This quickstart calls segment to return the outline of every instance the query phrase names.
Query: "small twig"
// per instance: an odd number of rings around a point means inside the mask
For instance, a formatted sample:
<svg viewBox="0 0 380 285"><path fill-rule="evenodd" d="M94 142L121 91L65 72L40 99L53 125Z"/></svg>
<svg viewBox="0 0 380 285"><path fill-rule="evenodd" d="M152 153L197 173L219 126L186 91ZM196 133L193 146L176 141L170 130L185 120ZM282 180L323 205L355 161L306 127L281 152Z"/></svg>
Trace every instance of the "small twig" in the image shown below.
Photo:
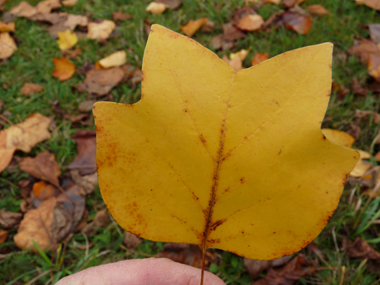
<svg viewBox="0 0 380 285"><path fill-rule="evenodd" d="M50 273L50 270L43 272L31 280L24 285L30 285L32 284L39 279L44 276Z"/></svg>
<svg viewBox="0 0 380 285"><path fill-rule="evenodd" d="M23 55L28 57L33 60L36 59L34 57L18 49L16 51Z"/></svg>
<svg viewBox="0 0 380 285"><path fill-rule="evenodd" d="M86 243L85 257L87 260L87 258L89 254L89 243L87 235L82 232L80 233L84 236Z"/></svg>
<svg viewBox="0 0 380 285"><path fill-rule="evenodd" d="M8 118L1 114L0 113L0 118L7 122L8 123L12 126L14 125Z"/></svg>
<svg viewBox="0 0 380 285"><path fill-rule="evenodd" d="M338 246L335 232L335 227L333 227L332 230L332 235L336 251L338 252L340 251Z"/></svg>
<svg viewBox="0 0 380 285"><path fill-rule="evenodd" d="M4 181L10 185L16 188L16 189L20 189L20 187L11 182L4 178L0 178L0 179Z"/></svg>
<svg viewBox="0 0 380 285"><path fill-rule="evenodd" d="M342 266L341 271L342 271L341 278L339 285L343 285L345 272L346 268L345 266Z"/></svg>

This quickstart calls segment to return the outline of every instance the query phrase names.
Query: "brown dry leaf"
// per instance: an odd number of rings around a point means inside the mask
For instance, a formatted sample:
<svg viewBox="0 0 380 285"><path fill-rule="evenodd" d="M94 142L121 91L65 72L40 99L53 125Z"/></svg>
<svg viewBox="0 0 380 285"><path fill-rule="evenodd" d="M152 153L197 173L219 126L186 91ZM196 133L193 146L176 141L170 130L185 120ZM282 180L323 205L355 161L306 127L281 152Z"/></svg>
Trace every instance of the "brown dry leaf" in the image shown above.
<svg viewBox="0 0 380 285"><path fill-rule="evenodd" d="M198 268L202 268L202 252L201 248L197 245L188 244L180 243L168 243L164 245L163 250L155 255L155 257L160 258L167 258L180 263L189 265ZM216 259L213 252L207 251L205 258L205 269L209 267L207 266Z"/></svg>
<svg viewBox="0 0 380 285"><path fill-rule="evenodd" d="M95 131L85 130L78 130L74 136L72 137L77 144L78 155L74 158L73 162L69 164L67 168L73 170L79 170L79 174L83 176L83 175L87 175L96 172L97 167L96 166L96 135Z"/></svg>
<svg viewBox="0 0 380 285"><path fill-rule="evenodd" d="M368 74L375 78L376 80L380 80L380 57L374 54L370 54L369 57L367 69L368 69Z"/></svg>
<svg viewBox="0 0 380 285"><path fill-rule="evenodd" d="M318 4L314 5L307 6L306 9L310 14L318 16L330 15L331 14L327 9L322 6Z"/></svg>
<svg viewBox="0 0 380 285"><path fill-rule="evenodd" d="M21 88L19 92L23 95L27 96L28 95L40 93L44 88L43 86L38 84L32 83L25 83L22 88Z"/></svg>
<svg viewBox="0 0 380 285"><path fill-rule="evenodd" d="M356 0L356 4L361 5L365 5L375 10L380 10L380 1L378 0Z"/></svg>
<svg viewBox="0 0 380 285"><path fill-rule="evenodd" d="M0 173L7 168L12 159L14 153L16 149L15 147L11 148L0 148Z"/></svg>
<svg viewBox="0 0 380 285"><path fill-rule="evenodd" d="M20 222L22 218L22 214L20 213L11 212L3 210L0 210L0 225L5 228L11 228L17 226Z"/></svg>
<svg viewBox="0 0 380 285"><path fill-rule="evenodd" d="M352 91L355 95L360 96L366 96L368 93L368 89L363 87L360 83L356 77L354 77L352 83Z"/></svg>
<svg viewBox="0 0 380 285"><path fill-rule="evenodd" d="M368 24L369 32L371 38L374 43L379 44L380 42L380 24Z"/></svg>
<svg viewBox="0 0 380 285"><path fill-rule="evenodd" d="M124 233L124 237L123 242L128 249L133 249L137 248L140 243L142 242L142 238L139 237L133 234L126 231Z"/></svg>
<svg viewBox="0 0 380 285"><path fill-rule="evenodd" d="M263 4L274 4L279 5L280 4L282 0L263 0Z"/></svg>
<svg viewBox="0 0 380 285"><path fill-rule="evenodd" d="M285 264L289 261L290 257L291 256L285 256L279 259L262 261L260 260L254 260L246 258L244 258L244 264L249 273L252 280L257 278L263 271L268 269L268 268L281 266Z"/></svg>
<svg viewBox="0 0 380 285"><path fill-rule="evenodd" d="M131 19L133 17L130 14L121 12L122 11L116 11L118 12L113 12L112 14L114 22L115 21L122 21Z"/></svg>
<svg viewBox="0 0 380 285"><path fill-rule="evenodd" d="M76 4L78 0L64 0L60 2L62 3L62 5L66 7L72 7Z"/></svg>
<svg viewBox="0 0 380 285"><path fill-rule="evenodd" d="M152 2L147 6L146 11L156 15L164 13L167 7L165 4L154 2Z"/></svg>
<svg viewBox="0 0 380 285"><path fill-rule="evenodd" d="M4 243L7 238L9 232L5 230L1 229L0 230L0 244Z"/></svg>
<svg viewBox="0 0 380 285"><path fill-rule="evenodd" d="M251 62L252 67L253 66L262 62L268 59L269 59L269 55L266 53L255 53L255 54Z"/></svg>
<svg viewBox="0 0 380 285"><path fill-rule="evenodd" d="M284 5L285 6L289 8L295 6L295 5L299 5L306 1L307 0L285 0L283 1Z"/></svg>
<svg viewBox="0 0 380 285"><path fill-rule="evenodd" d="M15 32L15 23L13 22L8 23L4 23L0 21L0 32Z"/></svg>
<svg viewBox="0 0 380 285"><path fill-rule="evenodd" d="M75 59L79 57L82 53L82 51L79 45L77 45L74 50L63 50L62 52L62 56L66 58L71 58Z"/></svg>
<svg viewBox="0 0 380 285"><path fill-rule="evenodd" d="M315 242L311 242L307 247L309 254L314 254L321 260L325 259L324 258L324 256L322 252L319 248L317 244Z"/></svg>
<svg viewBox="0 0 380 285"><path fill-rule="evenodd" d="M380 114L374 111L368 111L358 110L359 109L355 110L355 116L354 116L356 120L360 121L363 119L368 120L366 119L371 119L371 123L372 122L376 124L380 124Z"/></svg>
<svg viewBox="0 0 380 285"><path fill-rule="evenodd" d="M50 229L53 221L54 211L57 201L55 197L52 197L42 203L37 209L30 210L24 215L24 219L22 220L18 229L18 233L14 237L14 239L16 246L22 249L31 249L34 253L38 252L33 244L33 240L39 245L42 250L48 249L50 245L51 247L55 242L53 239Z"/></svg>
<svg viewBox="0 0 380 285"><path fill-rule="evenodd" d="M100 60L99 61L100 66L104 68L108 68L121 66L125 64L127 61L127 55L125 50L120 50L122 51L118 51Z"/></svg>
<svg viewBox="0 0 380 285"><path fill-rule="evenodd" d="M179 0L154 0L154 2L159 3L165 4L167 7L173 10L177 9L178 8L182 5L182 2Z"/></svg>
<svg viewBox="0 0 380 285"><path fill-rule="evenodd" d="M313 274L317 271L316 270L312 263L303 254L299 254L283 267L279 269L270 268L267 275L264 279L271 285L289 285L296 284L300 278L303 278Z"/></svg>
<svg viewBox="0 0 380 285"><path fill-rule="evenodd" d="M6 137L6 141L5 148L9 149L13 147L24 152L30 152L32 148L38 143L51 138L48 128L52 121L51 119L42 115L38 113L36 113L26 118L24 122L14 125L5 130L1 131L0 136L1 138L3 132Z"/></svg>
<svg viewBox="0 0 380 285"><path fill-rule="evenodd" d="M36 198L40 200L46 200L56 194L56 190L52 185L48 184L43 181L39 181L41 182L34 183L33 188L33 193Z"/></svg>
<svg viewBox="0 0 380 285"><path fill-rule="evenodd" d="M56 163L55 155L51 153L47 150L39 153L35 158L27 157L22 159L19 163L21 171L27 172L29 174L41 180L47 181L55 186L59 186L59 182L58 178L61 174L61 170L60 166Z"/></svg>
<svg viewBox="0 0 380 285"><path fill-rule="evenodd" d="M93 105L95 104L96 100L86 100L82 102L81 102L78 107L79 112L88 112L92 111Z"/></svg>
<svg viewBox="0 0 380 285"><path fill-rule="evenodd" d="M181 30L189 37L192 37L208 20L208 18L200 18L202 19L194 20L190 20L185 26L181 26Z"/></svg>
<svg viewBox="0 0 380 285"><path fill-rule="evenodd" d="M60 58L54 58L52 59L55 66L55 67L52 73L52 76L57 78L61 81L64 81L69 79L74 75L75 71L75 65L64 57Z"/></svg>
<svg viewBox="0 0 380 285"><path fill-rule="evenodd" d="M99 95L105 95L111 91L116 85L120 83L123 78L124 74L121 68L117 67L107 69L93 69L86 73L86 78L84 81L87 87L87 92Z"/></svg>
<svg viewBox="0 0 380 285"><path fill-rule="evenodd" d="M366 39L361 39L354 42L354 46L349 49L348 52L358 57L360 61L364 64L367 64L369 60L369 55L372 54L376 55L380 57L380 51L377 46L372 40Z"/></svg>
<svg viewBox="0 0 380 285"><path fill-rule="evenodd" d="M239 51L240 52L230 54L230 60L225 54L222 59L233 68L236 70L239 70L243 68L242 62L243 62L249 51L250 50L245 50L243 49Z"/></svg>
<svg viewBox="0 0 380 285"><path fill-rule="evenodd" d="M237 26L238 26L238 28L244 31L252 32L260 30L264 22L263 18L261 16L256 14L257 15L247 15L240 20Z"/></svg>
<svg viewBox="0 0 380 285"><path fill-rule="evenodd" d="M365 240L360 237L357 237L355 241L351 243L346 240L344 242L344 246L346 250L348 257L353 258L358 258L362 260L366 259L373 260L379 260L380 258L380 253L373 249Z"/></svg>
<svg viewBox="0 0 380 285"><path fill-rule="evenodd" d="M10 35L8 32L1 32L0 35L0 59L4 59L8 58L17 50L17 46L14 40Z"/></svg>
<svg viewBox="0 0 380 285"><path fill-rule="evenodd" d="M15 16L20 17L30 18L36 14L37 13L37 9L29 4L28 2L24 1L23 0L20 4L14 7L10 10L10 13Z"/></svg>
<svg viewBox="0 0 380 285"><path fill-rule="evenodd" d="M61 7L59 0L46 0L38 3L36 7L37 13L42 13L42 14L46 13L50 13L52 11L50 10L56 9Z"/></svg>
<svg viewBox="0 0 380 285"><path fill-rule="evenodd" d="M82 230L82 232L88 235L93 235L97 233L97 228L101 228L107 226L111 221L111 220L108 213L107 208L106 208L97 212L92 222L85 226Z"/></svg>
<svg viewBox="0 0 380 285"><path fill-rule="evenodd" d="M86 16L70 14L67 17L66 21L62 24L66 27L72 31L79 25L79 26L86 27L88 24L88 19Z"/></svg>
<svg viewBox="0 0 380 285"><path fill-rule="evenodd" d="M100 23L96 23L92 22L88 24L88 30L87 37L98 41L103 41L107 39L113 31L114 30L116 26L114 22L109 20L104 20Z"/></svg>
<svg viewBox="0 0 380 285"><path fill-rule="evenodd" d="M287 28L300 34L305 35L310 31L312 24L312 20L310 16L300 15L302 14L295 13L288 11L283 14L282 19L285 26Z"/></svg>
<svg viewBox="0 0 380 285"><path fill-rule="evenodd" d="M61 23L63 23L67 18L67 13L45 13L43 14L39 13L32 17L31 20L46 22L51 23L49 24L55 25Z"/></svg>
<svg viewBox="0 0 380 285"><path fill-rule="evenodd" d="M207 33L211 33L214 30L215 26L215 22L210 21L208 20L201 28L201 32Z"/></svg>
<svg viewBox="0 0 380 285"><path fill-rule="evenodd" d="M81 193L82 195L86 195L92 193L98 185L99 184L98 179L97 173L95 172L91 174L82 176L80 175L78 170L71 170L70 172L72 180L73 180L75 184L81 187Z"/></svg>

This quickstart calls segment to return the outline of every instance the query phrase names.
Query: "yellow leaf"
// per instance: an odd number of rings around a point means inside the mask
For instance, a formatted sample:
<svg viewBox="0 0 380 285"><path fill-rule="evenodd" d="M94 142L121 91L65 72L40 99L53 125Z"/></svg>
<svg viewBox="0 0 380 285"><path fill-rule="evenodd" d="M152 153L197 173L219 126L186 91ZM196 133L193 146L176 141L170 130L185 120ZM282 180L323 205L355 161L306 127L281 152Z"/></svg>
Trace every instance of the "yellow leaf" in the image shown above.
<svg viewBox="0 0 380 285"><path fill-rule="evenodd" d="M13 55L13 53L17 50L17 46L14 40L9 34L8 32L0 32L0 59L4 59L8 58Z"/></svg>
<svg viewBox="0 0 380 285"><path fill-rule="evenodd" d="M91 39L94 39L99 41L103 41L107 39L113 31L115 27L116 26L114 22L109 20L103 20L103 22L99 23L95 23L93 22L88 24L88 32L87 37Z"/></svg>
<svg viewBox="0 0 380 285"><path fill-rule="evenodd" d="M323 134L327 137L328 140L339 145L349 148L351 148L355 140L352 136L345 132L337 130L331 129L322 129Z"/></svg>
<svg viewBox="0 0 380 285"><path fill-rule="evenodd" d="M99 63L103 68L108 68L120 66L124 65L127 61L126 54L127 53L123 50L114 53L100 60Z"/></svg>
<svg viewBox="0 0 380 285"><path fill-rule="evenodd" d="M97 133L97 160L100 188L105 202L116 221L126 230L144 238L158 241L192 243L207 248L219 248L253 259L273 259L299 251L316 237L324 227L336 208L346 179L359 157L358 152L333 144L323 136L319 126L328 105L331 83L331 68L332 44L328 43L302 48L274 57L248 69L235 71L215 54L194 41L158 25L153 25L144 55L143 69L142 98L140 102L130 105L106 102L96 103L94 109Z"/></svg>
<svg viewBox="0 0 380 285"><path fill-rule="evenodd" d="M160 14L164 13L166 9L166 5L161 3L152 2L147 6L146 11L147 11L153 14Z"/></svg>
<svg viewBox="0 0 380 285"><path fill-rule="evenodd" d="M70 78L74 75L75 71L75 65L64 57L60 58L54 58L52 59L55 66L55 67L52 73L52 76L57 78L61 81L64 81Z"/></svg>
<svg viewBox="0 0 380 285"><path fill-rule="evenodd" d="M8 23L4 23L0 21L0 32L15 32L15 23L13 22Z"/></svg>
<svg viewBox="0 0 380 285"><path fill-rule="evenodd" d="M184 26L182 26L180 27L183 32L189 37L191 37L203 26L207 23L208 19L208 18L203 17L205 18L203 18L196 20L191 20Z"/></svg>
<svg viewBox="0 0 380 285"><path fill-rule="evenodd" d="M58 32L58 38L57 42L61 50L65 50L70 49L75 46L75 45L78 41L78 38L75 32L71 33L72 32L68 29L64 32Z"/></svg>

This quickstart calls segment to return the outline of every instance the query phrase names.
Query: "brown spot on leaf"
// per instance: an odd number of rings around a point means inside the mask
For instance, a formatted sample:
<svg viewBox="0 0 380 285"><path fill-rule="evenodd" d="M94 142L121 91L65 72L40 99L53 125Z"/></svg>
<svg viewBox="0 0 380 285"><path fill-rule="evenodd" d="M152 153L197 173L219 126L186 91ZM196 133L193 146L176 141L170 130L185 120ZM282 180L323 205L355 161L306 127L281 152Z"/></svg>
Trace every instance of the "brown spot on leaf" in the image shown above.
<svg viewBox="0 0 380 285"><path fill-rule="evenodd" d="M326 137L323 135L322 134L323 140L326 140Z"/></svg>
<svg viewBox="0 0 380 285"><path fill-rule="evenodd" d="M202 141L203 144L207 143L206 142L206 141L201 133L200 136L199 136L201 141Z"/></svg>
<svg viewBox="0 0 380 285"><path fill-rule="evenodd" d="M243 177L242 178L241 176L240 181L242 184L245 182L245 178Z"/></svg>
<svg viewBox="0 0 380 285"><path fill-rule="evenodd" d="M216 223L211 224L209 230L211 231L209 232L214 231L219 227L219 226L223 224L226 220L219 220L215 222Z"/></svg>

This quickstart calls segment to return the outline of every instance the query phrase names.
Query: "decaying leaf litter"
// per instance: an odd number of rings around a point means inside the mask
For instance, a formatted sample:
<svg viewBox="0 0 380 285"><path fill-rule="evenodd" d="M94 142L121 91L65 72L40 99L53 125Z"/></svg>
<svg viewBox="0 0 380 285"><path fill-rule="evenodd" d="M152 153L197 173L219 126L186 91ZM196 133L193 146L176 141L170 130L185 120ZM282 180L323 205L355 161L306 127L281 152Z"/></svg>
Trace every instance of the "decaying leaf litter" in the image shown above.
<svg viewBox="0 0 380 285"><path fill-rule="evenodd" d="M44 140L36 138L36 145L30 145L30 153L24 152L23 137L18 138L19 145L7 146L6 137L2 139L2 151L8 154L8 162L1 162L4 166L1 183L8 192L15 191L14 202L2 202L7 217L20 213L18 220L47 201L65 199L67 207L62 207L57 203L50 214L54 221L67 221L50 227L44 234L50 237L48 255L57 258L61 246L66 245L69 250L65 252L64 260L71 260L67 255L77 251L88 252L88 256L96 256L100 250L107 250L107 246L101 246L107 239L97 229L98 225L106 226L116 244L129 249L125 252L113 249L114 255L121 259L151 255L160 250L161 245L145 241L133 250L138 242L126 234L123 246L124 233L112 221L98 222L95 214L104 207L97 191L93 192L97 181L93 173L83 175L83 171L91 169L90 151L81 158L79 140L92 137L76 131L94 128L89 106L100 99L128 103L136 101L140 93L138 83L142 80L141 67L142 53L147 34L141 34L143 39L139 47L123 42L123 37L128 35L128 29L120 28L133 24L136 19L135 7L144 13L141 32L145 32L151 23L159 23L181 33L181 27L188 27L194 38L233 62L235 69L245 68L285 51L298 47L329 41L336 43L333 38L315 36L322 21L333 21L339 16L338 9L349 9L317 1L308 0L296 6L296 1L249 1L230 4L230 12L215 2L202 13L194 13L194 7L178 1L156 1L167 6L161 15L146 11L149 2L123 7L115 7L108 16L99 18L91 8L87 13L75 8L84 4L79 2L70 8L58 7L59 2L22 4L27 8L16 10L18 2L6 2L1 20L12 30L11 22L15 23L14 31L2 31L14 40L15 45L6 45L5 51L12 54L2 60L0 79L3 105L1 121L4 131L25 122L29 116L41 117L35 113L41 113L50 120L47 130L49 137ZM377 126L378 107L375 102L378 94L378 85L376 81L376 51L369 50L367 57L373 57L372 65L362 65L347 51L355 45L353 32L349 40L337 40L343 47L335 48L333 69L336 64L362 72L356 73L352 71L349 79L342 77L338 67L334 76L332 103L322 127L347 132L354 138L352 148L364 151L361 155L364 168L360 168L359 175L348 177L350 182L336 215L338 220L343 214L346 222L333 230L337 241L330 248L339 250L336 258L305 251L312 265L300 258L292 258L293 262L273 267L277 275L264 270L261 274L269 284L294 284L300 278L311 280L328 276L342 277L342 257L347 250L342 238L347 237L353 243L359 234L376 251L377 224L376 211L378 189L377 182ZM241 259L229 254L211 251L209 270L222 275L225 281L234 284L248 284L249 277ZM19 59L34 62L39 59L35 49L29 49L25 25L32 25L38 29L38 38L45 42L47 54L45 67L25 76L21 70L21 79L18 83L9 74L9 66L16 66ZM58 186L44 176L21 171L20 162L28 157L31 162L46 149L55 156L55 161L61 168ZM5 266L17 258L14 240L17 230L17 223L10 227L2 225L1 237L6 236L1 254L5 255L2 261ZM64 194L74 185L79 186L81 198L87 195L86 208L75 230L71 230L74 220L71 206L74 198ZM274 48L261 42L266 37L277 37L282 34L293 39L294 45L284 44L284 50ZM70 49L60 49L58 32L64 33L68 30L76 35L79 41ZM368 16L361 19L358 42L365 38L377 43L369 28ZM330 247L324 240L331 240L331 228L335 220L316 241L323 253ZM64 58L74 65L63 64L64 68L55 71L56 79L52 76L54 68L53 58L60 59ZM102 59L107 59L116 52L121 60L112 66L103 66ZM352 275L362 279L361 273L347 267L343 276L343 282L347 282ZM376 261L374 266L363 267L364 277L376 276ZM188 18L174 24L167 21L182 12L188 13ZM352 9L360 9L358 14L367 15L373 13L370 7L352 5ZM162 251L170 256L180 251L174 246L168 246ZM196 260L196 250L190 248L185 255L192 260ZM352 263L366 260L347 253ZM21 91L25 83L39 84L43 89L30 86ZM222 20L210 13L210 9L224 15ZM75 22L71 15L76 15L88 19ZM31 273L25 277L25 282L31 280L38 273ZM55 267L52 271L53 276L62 271L62 267ZM45 102L38 107L28 107L36 101ZM85 239L79 232L96 234ZM94 53L89 55L89 45L95 45ZM330 14L319 7L312 9L312 5L324 6ZM80 166L70 167L75 161L84 163ZM10 91L12 95L17 101L4 96ZM26 106L26 111L20 109L20 101ZM352 215L347 215L346 208L353 209ZM12 136L18 133L13 131L5 131ZM126 55L126 63L121 55L122 50ZM21 274L9 276L10 281ZM46 275L40 278L47 281L50 277ZM136 40L134 36L129 38L129 43ZM39 174L45 166L39 165ZM302 44L295 39L305 39ZM70 44L70 37L63 42ZM78 146L78 158L74 158ZM49 225L49 219L42 222ZM60 86L61 90L51 86ZM194 261L184 261L190 264Z"/></svg>

